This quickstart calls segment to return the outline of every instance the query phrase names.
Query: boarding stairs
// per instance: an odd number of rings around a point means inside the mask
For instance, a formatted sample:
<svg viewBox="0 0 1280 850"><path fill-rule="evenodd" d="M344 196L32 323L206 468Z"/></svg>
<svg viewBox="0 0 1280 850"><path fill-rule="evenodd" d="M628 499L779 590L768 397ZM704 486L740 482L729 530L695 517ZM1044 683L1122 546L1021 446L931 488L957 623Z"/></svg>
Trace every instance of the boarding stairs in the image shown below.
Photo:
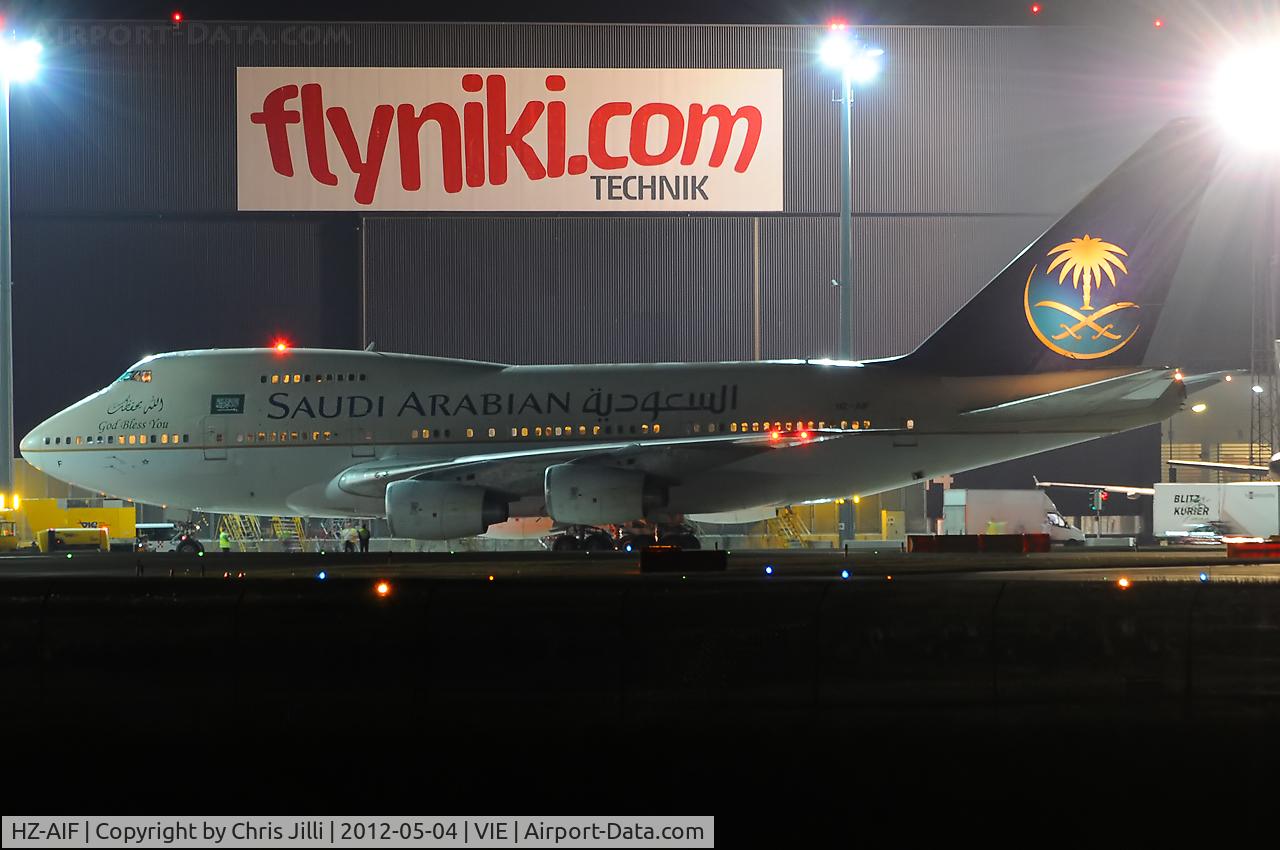
<svg viewBox="0 0 1280 850"><path fill-rule="evenodd" d="M776 518L769 523L774 526L774 532L785 541L788 548L803 548L811 533L792 507L779 508Z"/></svg>
<svg viewBox="0 0 1280 850"><path fill-rule="evenodd" d="M274 536L279 540L283 551L288 552L301 552L305 550L305 528L304 521L298 517L285 517L273 516L271 520L271 525Z"/></svg>
<svg viewBox="0 0 1280 850"><path fill-rule="evenodd" d="M234 515L228 514L222 516L219 523L219 532L226 531L232 542L235 549L240 552L261 552L261 529L258 517L246 515Z"/></svg>

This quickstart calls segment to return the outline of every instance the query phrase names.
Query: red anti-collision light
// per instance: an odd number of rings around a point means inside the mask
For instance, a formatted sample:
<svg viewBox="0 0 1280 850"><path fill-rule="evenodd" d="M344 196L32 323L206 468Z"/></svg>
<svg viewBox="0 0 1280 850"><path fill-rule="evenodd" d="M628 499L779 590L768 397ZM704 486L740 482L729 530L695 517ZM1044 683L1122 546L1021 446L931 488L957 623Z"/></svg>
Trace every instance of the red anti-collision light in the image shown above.
<svg viewBox="0 0 1280 850"><path fill-rule="evenodd" d="M1042 10L1042 5L1038 3L1033 3L1030 7L1030 12L1034 15L1038 15Z"/></svg>
<svg viewBox="0 0 1280 850"><path fill-rule="evenodd" d="M291 347L288 341L280 338L273 343L273 347L277 353L284 353Z"/></svg>
<svg viewBox="0 0 1280 850"><path fill-rule="evenodd" d="M171 20L175 25L180 23L184 20L184 16L182 12L175 10L171 15Z"/></svg>

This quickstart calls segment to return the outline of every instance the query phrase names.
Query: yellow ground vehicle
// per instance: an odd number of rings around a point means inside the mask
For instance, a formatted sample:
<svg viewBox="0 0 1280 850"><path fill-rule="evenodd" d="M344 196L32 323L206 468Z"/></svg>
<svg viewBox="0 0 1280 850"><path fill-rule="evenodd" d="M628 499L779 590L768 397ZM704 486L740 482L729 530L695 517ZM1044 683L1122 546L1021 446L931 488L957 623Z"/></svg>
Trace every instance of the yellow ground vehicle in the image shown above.
<svg viewBox="0 0 1280 850"><path fill-rule="evenodd" d="M15 551L18 547L18 538L16 534L16 523L8 520L0 520L0 553L6 553Z"/></svg>
<svg viewBox="0 0 1280 850"><path fill-rule="evenodd" d="M35 541L39 550L44 553L75 550L86 551L109 551L110 545L107 528L92 528L76 527L74 528L48 528L35 533Z"/></svg>

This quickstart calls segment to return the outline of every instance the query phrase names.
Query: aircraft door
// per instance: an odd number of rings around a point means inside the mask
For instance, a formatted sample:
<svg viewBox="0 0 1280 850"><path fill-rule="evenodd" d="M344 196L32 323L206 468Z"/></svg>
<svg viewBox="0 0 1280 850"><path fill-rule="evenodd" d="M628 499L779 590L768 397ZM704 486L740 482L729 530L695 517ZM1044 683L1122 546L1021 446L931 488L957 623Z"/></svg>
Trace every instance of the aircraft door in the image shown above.
<svg viewBox="0 0 1280 850"><path fill-rule="evenodd" d="M204 459L208 461L215 461L226 460L227 456L226 429L225 418L221 416L212 416L204 418L203 425L203 451Z"/></svg>
<svg viewBox="0 0 1280 850"><path fill-rule="evenodd" d="M354 441L352 445L352 457L370 458L375 456L374 436L372 430L364 427L355 427L353 430Z"/></svg>

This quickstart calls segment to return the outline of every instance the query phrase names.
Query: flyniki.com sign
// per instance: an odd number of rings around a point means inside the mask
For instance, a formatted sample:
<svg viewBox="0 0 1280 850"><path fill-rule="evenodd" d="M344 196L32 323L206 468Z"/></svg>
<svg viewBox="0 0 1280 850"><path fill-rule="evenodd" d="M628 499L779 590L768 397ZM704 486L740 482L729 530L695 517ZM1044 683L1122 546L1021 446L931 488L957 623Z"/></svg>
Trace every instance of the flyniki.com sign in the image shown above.
<svg viewBox="0 0 1280 850"><path fill-rule="evenodd" d="M783 209L782 70L773 69L630 69L274 68L237 68L238 207L242 210L641 211L645 210L762 211Z"/></svg>

